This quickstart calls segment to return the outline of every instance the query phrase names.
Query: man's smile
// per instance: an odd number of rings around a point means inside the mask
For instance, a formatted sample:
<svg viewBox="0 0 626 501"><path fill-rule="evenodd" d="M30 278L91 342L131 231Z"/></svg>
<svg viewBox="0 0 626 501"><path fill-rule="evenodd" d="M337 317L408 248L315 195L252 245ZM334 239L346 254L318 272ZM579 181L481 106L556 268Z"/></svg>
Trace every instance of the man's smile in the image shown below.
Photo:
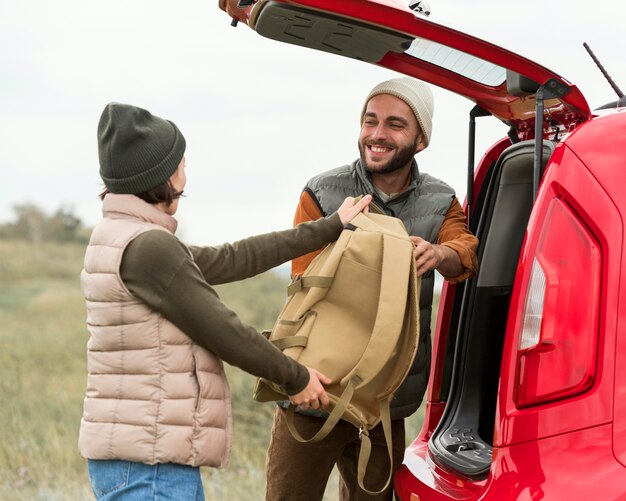
<svg viewBox="0 0 626 501"><path fill-rule="evenodd" d="M372 156L376 157L386 155L395 151L396 149L396 145L392 143L388 142L370 140L365 142L365 146Z"/></svg>
<svg viewBox="0 0 626 501"><path fill-rule="evenodd" d="M368 145L368 146L372 152L377 153L385 153L391 150L392 149L387 147L376 145Z"/></svg>

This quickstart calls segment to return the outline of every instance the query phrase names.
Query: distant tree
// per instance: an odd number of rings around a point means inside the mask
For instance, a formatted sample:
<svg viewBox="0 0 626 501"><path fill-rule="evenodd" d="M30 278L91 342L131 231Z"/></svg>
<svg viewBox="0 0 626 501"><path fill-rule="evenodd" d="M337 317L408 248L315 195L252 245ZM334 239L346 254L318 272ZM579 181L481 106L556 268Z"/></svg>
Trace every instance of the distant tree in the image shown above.
<svg viewBox="0 0 626 501"><path fill-rule="evenodd" d="M74 213L72 208L64 206L59 209L51 216L47 216L42 209L30 203L13 206L15 221L0 226L0 238L6 239L10 238L24 240L36 244L46 241L58 241L65 242L86 241L88 232L80 220Z"/></svg>
<svg viewBox="0 0 626 501"><path fill-rule="evenodd" d="M32 204L14 205L14 211L16 215L16 220L13 225L13 235L15 238L22 239L35 244L41 243L44 238L44 234L46 223L46 214L39 208Z"/></svg>
<svg viewBox="0 0 626 501"><path fill-rule="evenodd" d="M78 240L78 233L82 226L81 220L73 214L72 209L66 207L62 207L51 217L46 222L46 240L69 241L74 241Z"/></svg>

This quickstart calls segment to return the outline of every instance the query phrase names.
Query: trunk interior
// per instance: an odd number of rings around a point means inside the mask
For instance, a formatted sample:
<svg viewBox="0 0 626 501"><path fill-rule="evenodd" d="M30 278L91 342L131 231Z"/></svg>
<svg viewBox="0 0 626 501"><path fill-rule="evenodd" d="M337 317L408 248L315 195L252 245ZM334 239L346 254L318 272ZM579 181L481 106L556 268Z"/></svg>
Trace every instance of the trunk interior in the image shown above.
<svg viewBox="0 0 626 501"><path fill-rule="evenodd" d="M443 416L429 443L431 454L440 465L471 478L484 478L488 472L491 462L497 393L503 343L515 275L522 244L533 203L533 178L534 140L513 144L503 151L497 162L491 165L477 199L470 222L470 228L479 238L479 270L477 276L457 288L448 335L441 397L447 401ZM542 169L554 150L553 142L543 141Z"/></svg>

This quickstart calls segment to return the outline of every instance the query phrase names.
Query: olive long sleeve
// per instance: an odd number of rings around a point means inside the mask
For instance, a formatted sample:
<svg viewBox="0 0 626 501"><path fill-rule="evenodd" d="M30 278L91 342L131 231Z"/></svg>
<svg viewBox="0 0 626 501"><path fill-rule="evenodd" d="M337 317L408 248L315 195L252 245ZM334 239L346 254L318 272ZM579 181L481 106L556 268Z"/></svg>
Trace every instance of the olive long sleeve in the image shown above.
<svg viewBox="0 0 626 501"><path fill-rule="evenodd" d="M293 229L265 234L214 247L186 247L172 234L157 230L146 232L134 239L125 250L120 270L122 280L131 293L173 323L199 345L212 352L226 362L256 376L266 378L282 386L288 394L297 394L308 384L308 373L305 367L285 356L251 326L241 321L237 315L222 302L211 284L222 284L251 277L327 244L338 238L343 228L338 214L326 218L300 225Z"/></svg>

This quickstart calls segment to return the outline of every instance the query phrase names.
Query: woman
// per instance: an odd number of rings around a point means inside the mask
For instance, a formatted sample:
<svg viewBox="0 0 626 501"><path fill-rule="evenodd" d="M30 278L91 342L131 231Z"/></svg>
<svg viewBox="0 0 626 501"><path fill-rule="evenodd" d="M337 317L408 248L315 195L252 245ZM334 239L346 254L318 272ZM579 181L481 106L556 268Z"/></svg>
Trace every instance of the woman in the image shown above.
<svg viewBox="0 0 626 501"><path fill-rule="evenodd" d="M204 499L198 466L224 467L228 462L231 442L231 414L229 389L223 370L222 360L254 375L272 380L283 387L295 405L316 408L329 403L322 385L330 382L325 376L286 357L222 303L211 286L251 277L335 240L345 224L368 206L369 196L355 204L349 197L333 216L281 232L267 234L216 247L187 247L174 236L177 222L173 217L186 183L184 151L186 142L175 124L130 105L111 103L104 108L98 127L100 173L104 183L102 220L94 229L86 252L81 281L88 311L88 381L79 439L80 452L88 461L90 481L97 500L126 499Z"/></svg>

